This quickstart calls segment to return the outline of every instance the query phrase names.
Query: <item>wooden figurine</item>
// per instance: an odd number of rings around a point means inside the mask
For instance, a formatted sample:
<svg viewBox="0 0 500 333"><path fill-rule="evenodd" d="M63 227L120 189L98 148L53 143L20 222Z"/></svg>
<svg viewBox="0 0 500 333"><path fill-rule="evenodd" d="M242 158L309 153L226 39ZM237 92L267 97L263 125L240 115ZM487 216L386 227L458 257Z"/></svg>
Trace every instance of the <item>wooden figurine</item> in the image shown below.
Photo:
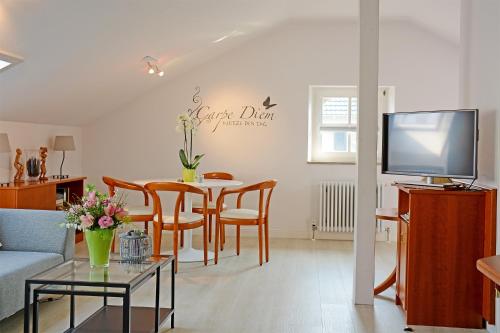
<svg viewBox="0 0 500 333"><path fill-rule="evenodd" d="M46 147L40 147L40 151L39 152L41 161L41 165L40 170L41 170L39 178L40 181L45 181L49 179L46 176L46 171L47 173L46 166L46 159L48 155L48 148Z"/></svg>
<svg viewBox="0 0 500 333"><path fill-rule="evenodd" d="M17 148L16 151L16 155L14 163L14 166L16 170L16 173L14 178L14 182L17 183L24 182L24 177L23 179L24 173L24 167L23 163L21 163L22 150L19 148Z"/></svg>

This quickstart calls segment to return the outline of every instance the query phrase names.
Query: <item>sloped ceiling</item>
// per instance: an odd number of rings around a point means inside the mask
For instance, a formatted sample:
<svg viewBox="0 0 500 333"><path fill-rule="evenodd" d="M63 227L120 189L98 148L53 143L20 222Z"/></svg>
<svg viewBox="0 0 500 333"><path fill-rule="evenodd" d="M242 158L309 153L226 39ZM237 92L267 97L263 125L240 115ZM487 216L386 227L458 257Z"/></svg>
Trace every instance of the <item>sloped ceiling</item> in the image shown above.
<svg viewBox="0 0 500 333"><path fill-rule="evenodd" d="M94 121L107 112L114 111L169 79L238 45L248 39L289 19L357 18L357 0L130 0L87 0L83 1L53 0L0 0L0 50L22 57L25 61L0 74L0 120L73 125L82 125ZM381 13L383 17L405 18L414 21L453 43L458 43L460 9L458 0L381 0ZM166 73L163 78L147 76L141 60L146 54L158 58ZM217 43L213 42L225 36L229 37Z"/></svg>

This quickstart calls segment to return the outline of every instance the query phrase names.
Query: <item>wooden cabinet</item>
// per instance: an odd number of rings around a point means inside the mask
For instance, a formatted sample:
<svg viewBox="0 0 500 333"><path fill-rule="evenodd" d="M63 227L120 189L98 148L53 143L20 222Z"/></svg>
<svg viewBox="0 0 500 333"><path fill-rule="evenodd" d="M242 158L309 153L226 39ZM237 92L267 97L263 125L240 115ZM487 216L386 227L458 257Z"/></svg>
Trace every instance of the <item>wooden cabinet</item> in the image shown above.
<svg viewBox="0 0 500 333"><path fill-rule="evenodd" d="M28 209L49 210L56 210L56 193L57 189L64 189L67 193L69 202L74 202L76 198L82 197L84 190L84 182L87 177L74 177L76 178L58 179L52 179L44 181L17 183L12 183L7 186L0 187L0 208ZM83 240L83 233L77 230L75 241L79 242Z"/></svg>
<svg viewBox="0 0 500 333"><path fill-rule="evenodd" d="M408 230L408 225L407 221L402 223L398 223L398 240L399 238L398 247L398 268L396 272L396 282L397 294L396 303L399 304L406 310L406 280L407 258L408 246L407 248Z"/></svg>
<svg viewBox="0 0 500 333"><path fill-rule="evenodd" d="M44 181L18 183L12 183L8 186L0 187L0 208L36 209L43 210L56 210L56 189L63 188L67 190L69 200L72 201L76 198L83 196L84 186L84 181L87 177L77 177L79 178L55 179Z"/></svg>
<svg viewBox="0 0 500 333"><path fill-rule="evenodd" d="M419 189L399 186L398 256L396 290L396 303L400 304L405 311L407 324L414 325L441 326L471 328L484 328L483 318L494 324L494 287L484 279L476 269L476 260L495 253L495 221L496 190L460 191L446 191L438 189ZM407 212L410 216L403 217Z"/></svg>

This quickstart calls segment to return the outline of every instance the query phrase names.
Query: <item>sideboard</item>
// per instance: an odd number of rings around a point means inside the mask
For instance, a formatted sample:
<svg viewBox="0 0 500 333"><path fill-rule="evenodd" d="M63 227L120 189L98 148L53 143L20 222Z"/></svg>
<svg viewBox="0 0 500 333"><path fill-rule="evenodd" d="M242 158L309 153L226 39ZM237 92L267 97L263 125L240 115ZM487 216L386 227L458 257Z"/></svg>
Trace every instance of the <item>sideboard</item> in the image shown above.
<svg viewBox="0 0 500 333"><path fill-rule="evenodd" d="M87 177L72 177L64 179L51 179L44 181L36 181L32 182L26 181L22 183L11 183L7 186L0 187L0 208L28 209L49 210L56 210L57 190L65 190L67 197L67 201L71 203L82 196L84 192L84 182ZM82 237L81 233L77 233L76 240L80 241Z"/></svg>

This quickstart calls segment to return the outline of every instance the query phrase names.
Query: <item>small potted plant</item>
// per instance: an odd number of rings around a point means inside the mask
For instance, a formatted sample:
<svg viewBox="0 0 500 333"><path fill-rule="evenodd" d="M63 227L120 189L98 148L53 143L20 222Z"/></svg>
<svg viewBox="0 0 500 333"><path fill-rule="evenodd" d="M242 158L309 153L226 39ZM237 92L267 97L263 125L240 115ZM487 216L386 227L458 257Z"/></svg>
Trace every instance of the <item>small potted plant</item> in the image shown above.
<svg viewBox="0 0 500 333"><path fill-rule="evenodd" d="M197 129L197 124L196 119L191 118L188 114L184 113L177 117L177 132L183 132L184 136L184 148L179 150L179 154L180 160L183 166L182 177L184 182L194 182L196 178L196 170L200 163L200 161L204 154L198 155L193 156L193 137L196 133Z"/></svg>
<svg viewBox="0 0 500 333"><path fill-rule="evenodd" d="M125 203L122 198L115 196L111 197L105 194L99 193L93 185L88 185L85 191L85 195L74 204L70 205L66 213L66 227L84 231L85 239L87 244L90 264L92 268L99 267L108 267L110 254L111 246L116 228L130 221L128 214L125 208Z"/></svg>

